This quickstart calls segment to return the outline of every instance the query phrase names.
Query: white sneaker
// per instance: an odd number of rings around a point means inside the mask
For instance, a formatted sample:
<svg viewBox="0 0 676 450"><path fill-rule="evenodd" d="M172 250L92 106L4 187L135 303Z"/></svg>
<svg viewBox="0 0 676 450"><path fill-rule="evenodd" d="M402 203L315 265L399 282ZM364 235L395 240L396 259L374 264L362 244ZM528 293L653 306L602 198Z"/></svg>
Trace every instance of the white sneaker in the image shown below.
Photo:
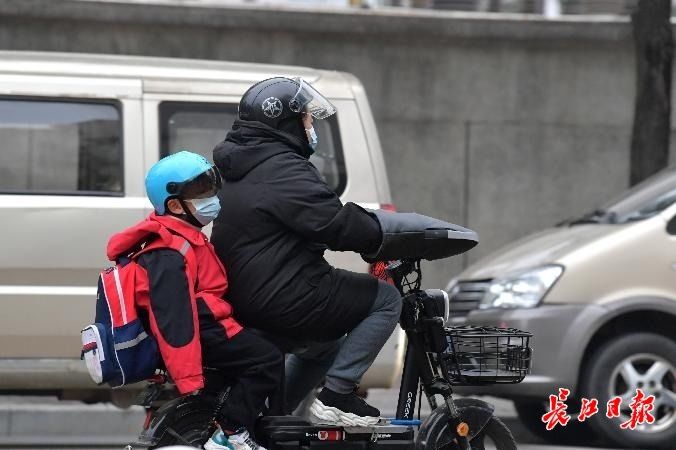
<svg viewBox="0 0 676 450"><path fill-rule="evenodd" d="M355 427L368 427L378 424L380 420L380 416L361 416L357 414L346 412L338 408L326 405L316 398L310 408L311 418L312 422L319 424L341 425Z"/></svg>
<svg viewBox="0 0 676 450"><path fill-rule="evenodd" d="M247 430L228 436L219 428L204 445L204 450L268 450L258 444L251 438L249 433Z"/></svg>

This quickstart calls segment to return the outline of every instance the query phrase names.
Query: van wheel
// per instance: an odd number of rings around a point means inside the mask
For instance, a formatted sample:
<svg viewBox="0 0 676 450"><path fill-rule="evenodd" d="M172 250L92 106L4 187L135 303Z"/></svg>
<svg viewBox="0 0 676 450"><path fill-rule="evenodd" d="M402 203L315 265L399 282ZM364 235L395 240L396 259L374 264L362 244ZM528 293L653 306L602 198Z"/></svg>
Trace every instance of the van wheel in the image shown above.
<svg viewBox="0 0 676 450"><path fill-rule="evenodd" d="M571 418L566 427L562 427L558 426L551 431L547 431L541 419L544 414L548 411L548 403L543 401L520 401L513 401L519 418L526 429L534 435L548 443L568 445L587 444L596 440L596 436L590 426L585 422L580 423L576 420L577 414L573 414L575 405L575 401L568 401L569 406L568 411Z"/></svg>
<svg viewBox="0 0 676 450"><path fill-rule="evenodd" d="M585 397L599 399L599 413L589 419L591 427L600 435L606 436L617 446L635 448L673 448L673 444L676 440L676 342L663 336L651 333L631 333L609 341L594 351L588 360L581 381L582 391ZM629 420L631 412L629 406L638 389L642 389L646 396L655 395L653 414L655 419L654 423L637 426L634 430L621 428L620 424ZM608 419L605 414L607 400L618 395L622 400L619 418Z"/></svg>

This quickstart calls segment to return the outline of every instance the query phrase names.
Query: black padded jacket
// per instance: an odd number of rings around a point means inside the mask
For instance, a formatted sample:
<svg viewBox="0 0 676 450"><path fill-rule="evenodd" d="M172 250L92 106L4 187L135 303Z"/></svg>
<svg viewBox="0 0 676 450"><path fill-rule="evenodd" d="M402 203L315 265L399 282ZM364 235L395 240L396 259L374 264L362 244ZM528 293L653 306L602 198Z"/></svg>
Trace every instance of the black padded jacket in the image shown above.
<svg viewBox="0 0 676 450"><path fill-rule="evenodd" d="M323 257L325 249L366 253L376 250L381 242L380 228L376 218L355 203L342 204L338 196L328 187L315 167L302 155L308 145L293 136L257 122L236 121L225 140L214 149L213 158L225 181L220 193L221 213L214 223L211 240L228 273L230 288L228 299L234 307L235 316L246 325L289 337L316 340L335 339L353 328L366 316L376 295L377 283L371 276L335 269Z"/></svg>

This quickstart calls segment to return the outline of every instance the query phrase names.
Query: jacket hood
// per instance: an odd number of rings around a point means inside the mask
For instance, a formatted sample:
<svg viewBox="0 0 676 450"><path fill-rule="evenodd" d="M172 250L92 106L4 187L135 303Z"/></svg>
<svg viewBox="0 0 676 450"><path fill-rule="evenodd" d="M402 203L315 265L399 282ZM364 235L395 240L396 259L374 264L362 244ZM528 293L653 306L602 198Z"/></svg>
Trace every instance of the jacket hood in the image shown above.
<svg viewBox="0 0 676 450"><path fill-rule="evenodd" d="M107 247L107 256L110 261L116 261L119 257L128 255L132 250L143 242L153 238L153 234L159 236L162 231L162 226L157 222L148 218L120 232L115 234L109 239Z"/></svg>
<svg viewBox="0 0 676 450"><path fill-rule="evenodd" d="M204 245L205 241L205 236L199 229L180 219L166 215L157 215L154 211L144 220L114 235L109 239L107 247L107 256L110 261L116 261L120 256L125 256L134 251L143 243L152 240L161 239L161 241L169 245L172 239L172 233L181 235L193 245Z"/></svg>
<svg viewBox="0 0 676 450"><path fill-rule="evenodd" d="M266 160L280 153L291 152L309 158L308 145L289 133L277 130L262 123L258 122L236 120L231 131L229 131L224 141L217 145L213 151L213 159L221 174L226 181L238 181L254 168Z"/></svg>

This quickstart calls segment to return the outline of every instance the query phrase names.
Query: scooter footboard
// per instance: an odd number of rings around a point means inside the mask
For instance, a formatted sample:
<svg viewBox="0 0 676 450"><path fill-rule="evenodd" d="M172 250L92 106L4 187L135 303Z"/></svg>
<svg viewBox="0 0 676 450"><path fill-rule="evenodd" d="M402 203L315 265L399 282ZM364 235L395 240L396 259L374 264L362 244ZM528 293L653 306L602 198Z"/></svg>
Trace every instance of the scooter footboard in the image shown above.
<svg viewBox="0 0 676 450"><path fill-rule="evenodd" d="M262 419L257 428L256 437L268 450L283 450L314 449L327 450L331 449L350 450L414 450L414 432L411 426L385 425L378 425L370 427L347 427L331 425L316 425L298 418L284 417L267 417Z"/></svg>

